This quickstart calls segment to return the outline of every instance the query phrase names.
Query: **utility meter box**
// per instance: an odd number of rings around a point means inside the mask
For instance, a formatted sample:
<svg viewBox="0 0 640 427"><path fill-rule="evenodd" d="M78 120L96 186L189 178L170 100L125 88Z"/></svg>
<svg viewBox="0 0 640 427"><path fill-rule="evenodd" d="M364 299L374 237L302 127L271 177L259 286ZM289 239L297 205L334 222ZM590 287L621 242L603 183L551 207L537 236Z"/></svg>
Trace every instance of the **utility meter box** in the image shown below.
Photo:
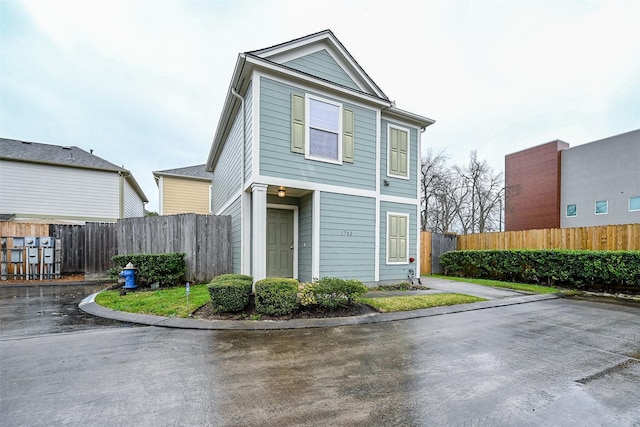
<svg viewBox="0 0 640 427"><path fill-rule="evenodd" d="M38 238L39 246L44 248L47 247L53 247L54 245L54 239L50 237L46 236Z"/></svg>
<svg viewBox="0 0 640 427"><path fill-rule="evenodd" d="M23 256L24 252L23 248L11 248L10 250L9 248L10 254L10 262L13 263L22 263L23 261Z"/></svg>

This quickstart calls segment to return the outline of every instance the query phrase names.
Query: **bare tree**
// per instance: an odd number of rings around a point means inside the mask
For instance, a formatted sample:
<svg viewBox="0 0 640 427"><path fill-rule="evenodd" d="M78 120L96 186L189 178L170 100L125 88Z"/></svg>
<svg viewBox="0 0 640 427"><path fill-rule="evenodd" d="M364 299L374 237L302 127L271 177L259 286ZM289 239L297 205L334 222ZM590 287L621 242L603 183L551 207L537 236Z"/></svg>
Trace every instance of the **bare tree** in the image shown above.
<svg viewBox="0 0 640 427"><path fill-rule="evenodd" d="M476 150L471 152L469 163L463 167L457 166L451 167L447 165L447 157L443 152L435 153L431 149L422 161L421 176L421 191L422 195L421 214L421 230L443 233L454 231L464 234L497 230L502 228L502 218L501 214L504 194L503 177L501 172L496 174L485 162L478 159Z"/></svg>

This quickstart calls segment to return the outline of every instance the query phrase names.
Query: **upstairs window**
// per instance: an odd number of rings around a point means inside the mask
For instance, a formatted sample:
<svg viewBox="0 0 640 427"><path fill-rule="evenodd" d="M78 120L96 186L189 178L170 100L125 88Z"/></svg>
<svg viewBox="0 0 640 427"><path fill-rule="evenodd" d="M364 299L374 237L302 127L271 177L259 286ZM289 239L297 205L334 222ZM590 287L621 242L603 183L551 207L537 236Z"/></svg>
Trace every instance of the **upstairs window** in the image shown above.
<svg viewBox="0 0 640 427"><path fill-rule="evenodd" d="M309 143L305 154L309 157L335 161L337 162L341 161L341 107L339 104L308 97L308 121L309 125L308 129Z"/></svg>
<svg viewBox="0 0 640 427"><path fill-rule="evenodd" d="M640 196L635 196L637 197L630 197L629 200L629 211L640 211Z"/></svg>
<svg viewBox="0 0 640 427"><path fill-rule="evenodd" d="M575 204L568 204L566 207L566 217L576 217L577 215L577 205Z"/></svg>
<svg viewBox="0 0 640 427"><path fill-rule="evenodd" d="M409 178L409 130L393 126L389 126L388 131L388 176L397 177L407 179Z"/></svg>
<svg viewBox="0 0 640 427"><path fill-rule="evenodd" d="M305 154L305 158L339 164L343 162L354 163L354 114L352 110L344 108L342 104L310 95L305 95L293 93L291 105L292 118L291 123L291 151L293 152Z"/></svg>
<svg viewBox="0 0 640 427"><path fill-rule="evenodd" d="M596 201L595 204L595 213L596 215L600 215L607 214L608 212L608 203L607 199L602 201Z"/></svg>

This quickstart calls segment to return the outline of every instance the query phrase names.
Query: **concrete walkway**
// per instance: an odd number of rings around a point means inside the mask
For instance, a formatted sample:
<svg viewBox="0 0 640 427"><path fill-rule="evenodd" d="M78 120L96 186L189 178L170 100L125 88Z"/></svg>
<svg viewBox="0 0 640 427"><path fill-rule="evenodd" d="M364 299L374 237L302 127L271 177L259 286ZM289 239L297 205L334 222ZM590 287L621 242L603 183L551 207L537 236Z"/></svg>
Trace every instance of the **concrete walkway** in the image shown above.
<svg viewBox="0 0 640 427"><path fill-rule="evenodd" d="M488 300L482 302L401 312L387 313L375 313L359 316L334 318L298 319L276 321L250 320L239 321L221 320L210 320L171 318L160 316L122 312L103 307L95 303L96 293L87 297L79 304L79 308L85 312L96 316L124 322L173 328L219 330L264 330L331 327L385 322L443 315L526 303L561 298L559 294L547 294L541 295L525 293L506 289L495 288L438 278L422 277L421 282L430 290L382 292L370 293L365 296L378 297L400 295L414 295L448 293L457 293L480 297Z"/></svg>

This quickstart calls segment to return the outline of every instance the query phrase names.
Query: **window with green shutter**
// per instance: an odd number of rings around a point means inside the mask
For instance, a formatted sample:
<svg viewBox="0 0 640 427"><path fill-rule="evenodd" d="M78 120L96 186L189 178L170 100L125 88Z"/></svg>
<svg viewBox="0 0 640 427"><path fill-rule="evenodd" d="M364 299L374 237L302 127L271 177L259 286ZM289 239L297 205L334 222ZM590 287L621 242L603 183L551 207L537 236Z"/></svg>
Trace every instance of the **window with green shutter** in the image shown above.
<svg viewBox="0 0 640 427"><path fill-rule="evenodd" d="M396 263L407 263L408 257L408 215L400 214L388 213L387 218L387 263L391 264Z"/></svg>
<svg viewBox="0 0 640 427"><path fill-rule="evenodd" d="M354 114L352 110L344 109L342 104L307 94L291 93L291 151L293 152L305 154L305 158L339 164L343 162L354 162L355 147L354 134Z"/></svg>
<svg viewBox="0 0 640 427"><path fill-rule="evenodd" d="M388 175L404 178L409 178L409 143L408 138L409 132L408 130L393 126L389 126L388 137Z"/></svg>

